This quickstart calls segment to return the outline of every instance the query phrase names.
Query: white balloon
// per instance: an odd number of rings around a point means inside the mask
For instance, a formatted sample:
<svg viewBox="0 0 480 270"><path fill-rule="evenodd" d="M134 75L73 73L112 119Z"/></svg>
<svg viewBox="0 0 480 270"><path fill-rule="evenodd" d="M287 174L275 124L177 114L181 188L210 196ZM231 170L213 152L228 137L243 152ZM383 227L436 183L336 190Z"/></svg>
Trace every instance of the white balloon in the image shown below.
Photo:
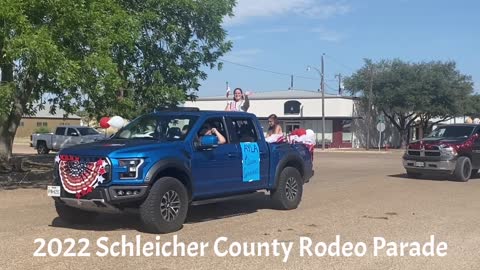
<svg viewBox="0 0 480 270"><path fill-rule="evenodd" d="M314 134L313 130L309 129L306 130L306 135L308 139L309 142L315 142L315 132Z"/></svg>
<svg viewBox="0 0 480 270"><path fill-rule="evenodd" d="M110 126L118 129L123 127L125 123L124 119L122 117L118 116L113 116L108 122L108 123Z"/></svg>

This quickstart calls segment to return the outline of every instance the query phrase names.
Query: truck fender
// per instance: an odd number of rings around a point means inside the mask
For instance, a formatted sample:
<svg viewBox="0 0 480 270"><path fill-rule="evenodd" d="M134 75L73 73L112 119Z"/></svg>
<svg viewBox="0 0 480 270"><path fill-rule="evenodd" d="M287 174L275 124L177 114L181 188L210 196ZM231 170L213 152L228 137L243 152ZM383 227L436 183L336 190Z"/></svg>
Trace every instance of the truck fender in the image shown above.
<svg viewBox="0 0 480 270"><path fill-rule="evenodd" d="M193 190L191 170L189 169L185 163L178 159L174 158L167 158L159 161L152 166L147 173L145 178L145 182L151 186L160 177L165 176L169 176L177 178L180 181L186 186L189 193L189 197L192 198Z"/></svg>
<svg viewBox="0 0 480 270"><path fill-rule="evenodd" d="M279 180L280 175L282 171L288 165L293 164L297 164L300 166L291 166L297 168L302 176L303 178L304 176L303 160L297 155L293 154L288 154L278 163L276 168L275 171L274 182L272 186L272 188L274 191L277 187Z"/></svg>

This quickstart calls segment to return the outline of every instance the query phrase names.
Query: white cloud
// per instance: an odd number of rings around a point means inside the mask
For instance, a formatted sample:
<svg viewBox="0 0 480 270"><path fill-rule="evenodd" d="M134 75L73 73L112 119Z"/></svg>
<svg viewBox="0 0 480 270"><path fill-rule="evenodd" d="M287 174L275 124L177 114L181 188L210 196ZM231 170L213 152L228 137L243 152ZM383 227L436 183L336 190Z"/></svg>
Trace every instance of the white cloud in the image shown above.
<svg viewBox="0 0 480 270"><path fill-rule="evenodd" d="M306 16L321 19L326 19L338 15L342 15L348 13L350 10L350 6L342 1L335 1L331 0L327 1L311 0L238 0L237 5L234 9L234 17L225 19L225 25L233 25L243 23L250 19L257 18L278 16L296 14L294 15Z"/></svg>
<svg viewBox="0 0 480 270"><path fill-rule="evenodd" d="M338 42L346 38L345 35L336 31L326 29L323 27L319 27L311 29L311 32L317 33L320 40L332 42Z"/></svg>

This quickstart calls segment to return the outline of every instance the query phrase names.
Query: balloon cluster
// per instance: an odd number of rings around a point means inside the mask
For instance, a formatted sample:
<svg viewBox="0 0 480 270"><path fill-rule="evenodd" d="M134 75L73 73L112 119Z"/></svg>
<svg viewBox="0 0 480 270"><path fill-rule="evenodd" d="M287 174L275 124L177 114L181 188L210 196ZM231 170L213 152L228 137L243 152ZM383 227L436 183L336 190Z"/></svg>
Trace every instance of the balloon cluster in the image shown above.
<svg viewBox="0 0 480 270"><path fill-rule="evenodd" d="M111 127L119 129L123 127L125 125L125 121L122 117L118 116L114 116L111 118L107 117L103 117L101 118L99 123L101 128L107 129L107 128Z"/></svg>
<svg viewBox="0 0 480 270"><path fill-rule="evenodd" d="M290 135L290 141L293 142L308 144L315 144L315 133L310 129L295 129Z"/></svg>
<svg viewBox="0 0 480 270"><path fill-rule="evenodd" d="M465 120L465 123L472 124L472 123L477 124L479 124L480 123L480 119L478 118L472 119L471 117L467 117Z"/></svg>

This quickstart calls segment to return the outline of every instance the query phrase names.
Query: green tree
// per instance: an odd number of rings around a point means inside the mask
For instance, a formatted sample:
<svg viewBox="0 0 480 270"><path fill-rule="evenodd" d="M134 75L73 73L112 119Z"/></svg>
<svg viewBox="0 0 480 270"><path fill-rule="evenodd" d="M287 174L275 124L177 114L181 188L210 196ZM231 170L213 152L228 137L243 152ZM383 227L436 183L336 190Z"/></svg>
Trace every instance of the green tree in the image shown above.
<svg viewBox="0 0 480 270"><path fill-rule="evenodd" d="M473 84L470 77L462 74L457 70L454 62L435 62L409 63L397 59L389 61L385 60L374 63L367 59L364 66L351 76L345 79L345 87L354 94L359 93L366 100L370 99L371 103L378 113L383 113L397 129L401 138L400 146L404 147L407 142L407 135L410 128L416 125L415 121L420 119L422 127L426 130L431 123L430 119L437 118L444 120L462 113L465 107L466 101L472 92Z"/></svg>
<svg viewBox="0 0 480 270"><path fill-rule="evenodd" d="M11 156L13 140L22 115L31 114L49 104L53 114L58 106L70 114L81 109L89 116L97 119L103 115L118 114L128 118L161 105L174 104L188 98L193 99L199 86L199 80L206 77L203 67L215 68L218 58L231 48L230 42L225 41L226 33L221 26L224 16L230 16L235 2L231 0L148 0L144 1L126 0L57 0L43 1L29 0L0 0L0 153L1 163L5 168Z"/></svg>
<svg viewBox="0 0 480 270"><path fill-rule="evenodd" d="M431 126L457 116L465 115L467 108L467 104L471 98L473 90L473 83L470 77L462 74L457 70L454 62L429 62L418 64L418 75L421 85L418 90L423 98L420 98L420 109L417 113L419 120L419 126L425 135Z"/></svg>

